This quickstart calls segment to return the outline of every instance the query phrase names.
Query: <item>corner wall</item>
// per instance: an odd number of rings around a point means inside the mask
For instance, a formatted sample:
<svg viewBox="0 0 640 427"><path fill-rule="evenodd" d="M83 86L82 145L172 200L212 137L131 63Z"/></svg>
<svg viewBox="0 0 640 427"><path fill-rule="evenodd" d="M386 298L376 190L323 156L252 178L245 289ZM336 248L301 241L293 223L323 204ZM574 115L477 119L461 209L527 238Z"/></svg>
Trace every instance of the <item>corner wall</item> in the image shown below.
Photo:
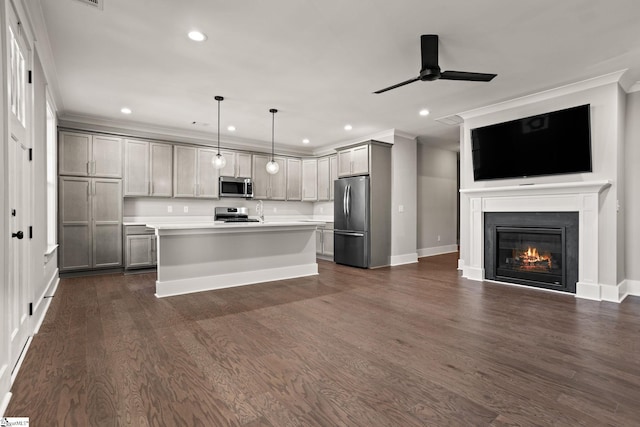
<svg viewBox="0 0 640 427"><path fill-rule="evenodd" d="M417 262L416 240L417 206L417 184L416 180L417 168L417 143L415 139L395 134L392 149L392 172L391 217L391 254L390 261L391 265L397 265Z"/></svg>
<svg viewBox="0 0 640 427"><path fill-rule="evenodd" d="M640 237L640 196L640 91L627 94L626 109L625 148L624 152L625 162L625 204L623 208L625 212L625 229L626 239L625 243L626 277L627 281L634 281L640 284Z"/></svg>
<svg viewBox="0 0 640 427"><path fill-rule="evenodd" d="M457 251L457 208L458 200L457 177L457 153L439 148L431 147L422 143L417 146L417 185L418 199L417 240L418 256L422 257Z"/></svg>

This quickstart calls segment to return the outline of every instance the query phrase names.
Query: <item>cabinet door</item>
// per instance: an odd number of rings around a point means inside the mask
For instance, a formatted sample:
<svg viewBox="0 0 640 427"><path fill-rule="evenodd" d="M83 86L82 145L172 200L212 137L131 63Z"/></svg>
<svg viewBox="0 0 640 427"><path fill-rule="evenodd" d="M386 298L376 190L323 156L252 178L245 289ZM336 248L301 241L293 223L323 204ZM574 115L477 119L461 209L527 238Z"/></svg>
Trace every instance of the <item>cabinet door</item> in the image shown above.
<svg viewBox="0 0 640 427"><path fill-rule="evenodd" d="M338 179L338 164L337 155L333 155L329 157L330 170L329 177L330 180L329 185L329 192L330 196L329 198L332 202L334 199L334 181Z"/></svg>
<svg viewBox="0 0 640 427"><path fill-rule="evenodd" d="M219 176L230 176L235 177L237 172L236 169L236 152L227 150L220 150L220 154L225 158L226 162L225 167L219 170ZM217 149L215 153L217 156Z"/></svg>
<svg viewBox="0 0 640 427"><path fill-rule="evenodd" d="M363 175L369 173L369 145L363 145L352 149L352 154L351 158L352 164L352 169L351 173L354 175Z"/></svg>
<svg viewBox="0 0 640 427"><path fill-rule="evenodd" d="M323 253L323 232L322 228L317 228L316 231L316 254L318 255L322 255Z"/></svg>
<svg viewBox="0 0 640 427"><path fill-rule="evenodd" d="M317 160L317 201L328 201L330 197L329 184L329 178L330 170L329 157L324 157Z"/></svg>
<svg viewBox="0 0 640 427"><path fill-rule="evenodd" d="M334 252L334 235L333 230L325 229L323 232L323 255L333 258Z"/></svg>
<svg viewBox="0 0 640 427"><path fill-rule="evenodd" d="M69 177L60 177L59 182L59 234L60 252L59 265L60 271L65 271L79 269L86 269L92 267L91 226L91 187L89 178Z"/></svg>
<svg viewBox="0 0 640 427"><path fill-rule="evenodd" d="M173 157L172 159L173 150L172 146L168 144L151 143L150 146L150 195L160 197L172 197L172 171Z"/></svg>
<svg viewBox="0 0 640 427"><path fill-rule="evenodd" d="M252 177L252 155L248 153L240 153L236 153L237 177Z"/></svg>
<svg viewBox="0 0 640 427"><path fill-rule="evenodd" d="M305 201L317 201L317 159L305 159L302 163L302 187L303 195L302 199Z"/></svg>
<svg viewBox="0 0 640 427"><path fill-rule="evenodd" d="M122 265L122 189L121 180L113 179L96 178L92 180L92 195L93 237L94 267L117 267Z"/></svg>
<svg viewBox="0 0 640 427"><path fill-rule="evenodd" d="M91 135L87 134L67 132L59 132L59 175L89 176L91 165Z"/></svg>
<svg viewBox="0 0 640 427"><path fill-rule="evenodd" d="M123 155L122 151L122 140L118 138L96 135L94 134L92 142L92 151L93 163L91 176L115 178L122 178Z"/></svg>
<svg viewBox="0 0 640 427"><path fill-rule="evenodd" d="M338 176L340 177L347 176L351 176L352 164L352 154L351 150L345 150L343 151L339 151L337 155L338 163Z"/></svg>
<svg viewBox="0 0 640 427"><path fill-rule="evenodd" d="M174 148L174 177L173 181L174 189L174 197L195 197L196 193L196 186L197 152L196 148L175 145Z"/></svg>
<svg viewBox="0 0 640 427"><path fill-rule="evenodd" d="M253 156L253 168L252 172L254 196L255 199L267 199L269 194L270 180L270 175L266 171L266 165L270 159L268 156L255 154Z"/></svg>
<svg viewBox="0 0 640 427"><path fill-rule="evenodd" d="M198 162L197 197L204 198L218 198L218 170L213 166L212 161L217 154L217 150L198 148Z"/></svg>
<svg viewBox="0 0 640 427"><path fill-rule="evenodd" d="M286 159L283 157L274 157L274 160L278 163L280 167L279 172L274 175L270 175L270 182L271 180L269 199L274 200L286 200L286 175L287 177Z"/></svg>
<svg viewBox="0 0 640 427"><path fill-rule="evenodd" d="M153 235L130 235L126 237L125 247L126 259L125 268L151 267L156 264L153 258L153 243L155 236Z"/></svg>
<svg viewBox="0 0 640 427"><path fill-rule="evenodd" d="M129 140L125 140L125 157L124 196L145 196L149 194L149 144L147 141Z"/></svg>
<svg viewBox="0 0 640 427"><path fill-rule="evenodd" d="M292 158L287 158L286 160L287 164L286 168L287 172L287 197L286 195L287 200L298 201L302 200L302 183L301 179L302 175L302 163L300 159Z"/></svg>

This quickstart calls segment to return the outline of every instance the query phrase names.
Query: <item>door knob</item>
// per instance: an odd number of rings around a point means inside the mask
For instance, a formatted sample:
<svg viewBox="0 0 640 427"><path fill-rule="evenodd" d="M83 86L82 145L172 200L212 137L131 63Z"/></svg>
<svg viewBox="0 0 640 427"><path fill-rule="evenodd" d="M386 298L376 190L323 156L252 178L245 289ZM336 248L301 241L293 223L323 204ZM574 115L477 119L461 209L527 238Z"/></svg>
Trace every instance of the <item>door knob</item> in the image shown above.
<svg viewBox="0 0 640 427"><path fill-rule="evenodd" d="M12 233L12 238L14 238L23 239L24 235L23 231L19 231L16 233Z"/></svg>

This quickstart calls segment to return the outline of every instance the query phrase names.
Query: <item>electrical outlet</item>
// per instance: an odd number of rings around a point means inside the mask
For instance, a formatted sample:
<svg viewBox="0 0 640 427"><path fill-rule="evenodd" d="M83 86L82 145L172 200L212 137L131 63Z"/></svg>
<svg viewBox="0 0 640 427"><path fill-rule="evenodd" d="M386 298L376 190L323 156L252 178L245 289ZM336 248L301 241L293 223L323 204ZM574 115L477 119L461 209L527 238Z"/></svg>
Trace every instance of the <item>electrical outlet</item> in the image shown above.
<svg viewBox="0 0 640 427"><path fill-rule="evenodd" d="M189 207L188 206L184 206L183 208L183 212L186 213L190 212L189 211Z"/></svg>
<svg viewBox="0 0 640 427"><path fill-rule="evenodd" d="M320 207L320 213L323 213L324 209L323 207Z"/></svg>
<svg viewBox="0 0 640 427"><path fill-rule="evenodd" d="M403 205L399 205L398 208L398 212L403 213L404 211L404 207Z"/></svg>
<svg viewBox="0 0 640 427"><path fill-rule="evenodd" d="M275 207L273 207L273 211L274 213L277 212L277 208Z"/></svg>
<svg viewBox="0 0 640 427"><path fill-rule="evenodd" d="M441 241L441 237L439 234L437 237L437 241L440 242Z"/></svg>
<svg viewBox="0 0 640 427"><path fill-rule="evenodd" d="M173 212L173 208L170 204L168 207L167 205L167 211L168 213L172 213Z"/></svg>

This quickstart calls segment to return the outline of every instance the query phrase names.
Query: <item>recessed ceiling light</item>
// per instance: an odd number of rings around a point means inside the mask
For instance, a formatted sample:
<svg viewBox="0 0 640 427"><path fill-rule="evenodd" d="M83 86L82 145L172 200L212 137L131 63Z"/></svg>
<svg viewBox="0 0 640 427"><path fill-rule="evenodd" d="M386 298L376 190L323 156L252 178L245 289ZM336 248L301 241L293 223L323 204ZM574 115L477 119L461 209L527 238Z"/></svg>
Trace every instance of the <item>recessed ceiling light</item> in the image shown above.
<svg viewBox="0 0 640 427"><path fill-rule="evenodd" d="M126 114L131 114L132 112L132 110L131 109L127 107L124 107L120 109L121 113Z"/></svg>
<svg viewBox="0 0 640 427"><path fill-rule="evenodd" d="M188 36L191 40L199 42L205 41L207 38L207 36L203 33L199 31L195 31L195 30L188 33Z"/></svg>
<svg viewBox="0 0 640 427"><path fill-rule="evenodd" d="M420 110L419 114L422 116L426 116L430 114L429 110L425 109L421 109L423 110Z"/></svg>
<svg viewBox="0 0 640 427"><path fill-rule="evenodd" d="M310 142L310 140L306 138L302 140L302 143L305 144L309 144Z"/></svg>
<svg viewBox="0 0 640 427"><path fill-rule="evenodd" d="M232 132L236 130L236 127L232 125L231 125L227 127L227 130Z"/></svg>
<svg viewBox="0 0 640 427"><path fill-rule="evenodd" d="M352 130L352 125L348 124L344 126L344 128L347 132L348 131Z"/></svg>

